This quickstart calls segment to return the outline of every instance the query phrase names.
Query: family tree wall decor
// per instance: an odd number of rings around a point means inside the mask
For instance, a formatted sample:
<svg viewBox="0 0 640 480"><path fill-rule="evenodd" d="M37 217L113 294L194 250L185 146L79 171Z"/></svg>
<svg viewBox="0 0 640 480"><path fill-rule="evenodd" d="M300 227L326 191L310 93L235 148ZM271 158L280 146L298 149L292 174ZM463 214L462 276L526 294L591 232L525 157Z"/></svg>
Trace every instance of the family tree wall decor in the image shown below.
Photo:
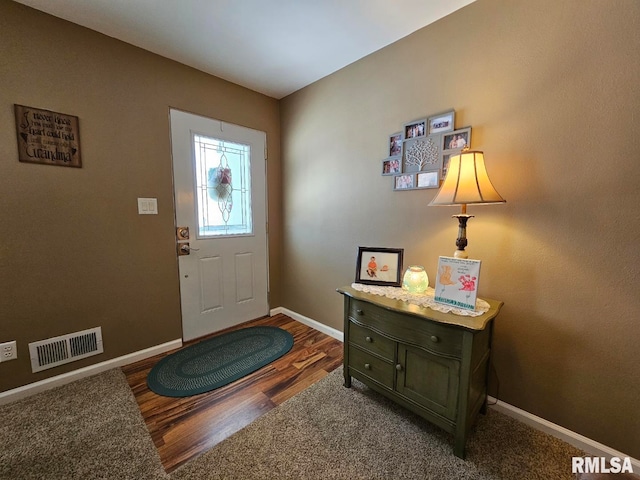
<svg viewBox="0 0 640 480"><path fill-rule="evenodd" d="M79 126L78 117L57 112L14 104L19 160L23 162L65 166L82 168L80 149Z"/></svg>
<svg viewBox="0 0 640 480"><path fill-rule="evenodd" d="M438 145L439 141L438 136L429 136L431 137L408 140L405 145L404 154L404 162L405 172L437 169L440 158Z"/></svg>
<svg viewBox="0 0 640 480"><path fill-rule="evenodd" d="M466 146L470 146L471 138L471 126L455 130L455 110L452 109L429 117L409 122L403 125L403 130L389 136L387 156L382 162L381 175L393 176L393 190L398 191L431 188L438 188L446 175L450 156L458 153Z"/></svg>

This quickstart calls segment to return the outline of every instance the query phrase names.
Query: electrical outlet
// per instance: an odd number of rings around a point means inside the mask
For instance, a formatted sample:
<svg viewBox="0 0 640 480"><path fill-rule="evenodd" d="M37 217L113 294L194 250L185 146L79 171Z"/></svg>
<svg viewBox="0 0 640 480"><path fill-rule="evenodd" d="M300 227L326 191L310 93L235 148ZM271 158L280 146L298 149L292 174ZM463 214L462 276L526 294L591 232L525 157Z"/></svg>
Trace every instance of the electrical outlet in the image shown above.
<svg viewBox="0 0 640 480"><path fill-rule="evenodd" d="M0 343L0 362L4 362L7 361L17 359L17 348L16 341L10 341L12 342Z"/></svg>

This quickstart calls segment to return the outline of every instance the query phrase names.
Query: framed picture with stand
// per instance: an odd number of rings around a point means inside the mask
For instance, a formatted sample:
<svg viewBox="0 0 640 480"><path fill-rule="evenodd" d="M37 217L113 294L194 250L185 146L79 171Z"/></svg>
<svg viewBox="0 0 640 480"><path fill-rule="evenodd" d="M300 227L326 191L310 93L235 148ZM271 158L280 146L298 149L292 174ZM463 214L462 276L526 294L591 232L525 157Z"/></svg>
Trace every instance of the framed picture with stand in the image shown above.
<svg viewBox="0 0 640 480"><path fill-rule="evenodd" d="M399 248L369 247L359 247L356 265L356 275L355 282L364 284L397 287L401 286L401 278L403 271L403 249Z"/></svg>
<svg viewBox="0 0 640 480"><path fill-rule="evenodd" d="M451 257L439 256L434 302L448 305L466 310L475 310L480 272L481 260L476 260L464 259Z"/></svg>

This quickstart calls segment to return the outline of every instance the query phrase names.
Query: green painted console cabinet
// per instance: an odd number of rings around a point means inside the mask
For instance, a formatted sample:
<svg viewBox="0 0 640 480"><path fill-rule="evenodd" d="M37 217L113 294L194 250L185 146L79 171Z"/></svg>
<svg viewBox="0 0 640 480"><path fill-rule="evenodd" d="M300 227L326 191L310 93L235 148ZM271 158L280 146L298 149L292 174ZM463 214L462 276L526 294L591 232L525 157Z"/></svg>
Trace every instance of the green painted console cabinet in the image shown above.
<svg viewBox="0 0 640 480"><path fill-rule="evenodd" d="M350 388L352 376L375 390L447 431L455 435L454 455L464 459L467 435L479 412L486 413L487 390L493 322L503 303L485 298L490 306L489 311L481 316L473 317L448 314L381 296L361 292L349 287L342 287L337 291L344 295L344 368L345 386Z"/></svg>

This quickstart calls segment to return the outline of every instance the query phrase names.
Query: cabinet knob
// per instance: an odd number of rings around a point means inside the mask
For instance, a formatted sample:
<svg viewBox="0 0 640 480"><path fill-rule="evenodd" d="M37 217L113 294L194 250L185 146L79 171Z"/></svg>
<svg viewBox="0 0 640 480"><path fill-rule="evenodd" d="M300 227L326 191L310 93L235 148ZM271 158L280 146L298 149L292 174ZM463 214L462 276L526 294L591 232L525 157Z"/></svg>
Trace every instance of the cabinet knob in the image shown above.
<svg viewBox="0 0 640 480"><path fill-rule="evenodd" d="M356 312L359 315L363 315L364 313L365 312L361 309L357 309Z"/></svg>
<svg viewBox="0 0 640 480"><path fill-rule="evenodd" d="M367 364L364 364L364 368L367 370L371 370L371 365L369 363L365 363Z"/></svg>
<svg viewBox="0 0 640 480"><path fill-rule="evenodd" d="M397 371L402 371L403 368L401 364L397 364L395 368L396 368Z"/></svg>
<svg viewBox="0 0 640 480"><path fill-rule="evenodd" d="M430 337L431 341L435 343L439 342L439 337L438 337L434 335Z"/></svg>
<svg viewBox="0 0 640 480"><path fill-rule="evenodd" d="M372 343L373 341L373 340L370 336L366 336L368 337L365 337L366 342Z"/></svg>

